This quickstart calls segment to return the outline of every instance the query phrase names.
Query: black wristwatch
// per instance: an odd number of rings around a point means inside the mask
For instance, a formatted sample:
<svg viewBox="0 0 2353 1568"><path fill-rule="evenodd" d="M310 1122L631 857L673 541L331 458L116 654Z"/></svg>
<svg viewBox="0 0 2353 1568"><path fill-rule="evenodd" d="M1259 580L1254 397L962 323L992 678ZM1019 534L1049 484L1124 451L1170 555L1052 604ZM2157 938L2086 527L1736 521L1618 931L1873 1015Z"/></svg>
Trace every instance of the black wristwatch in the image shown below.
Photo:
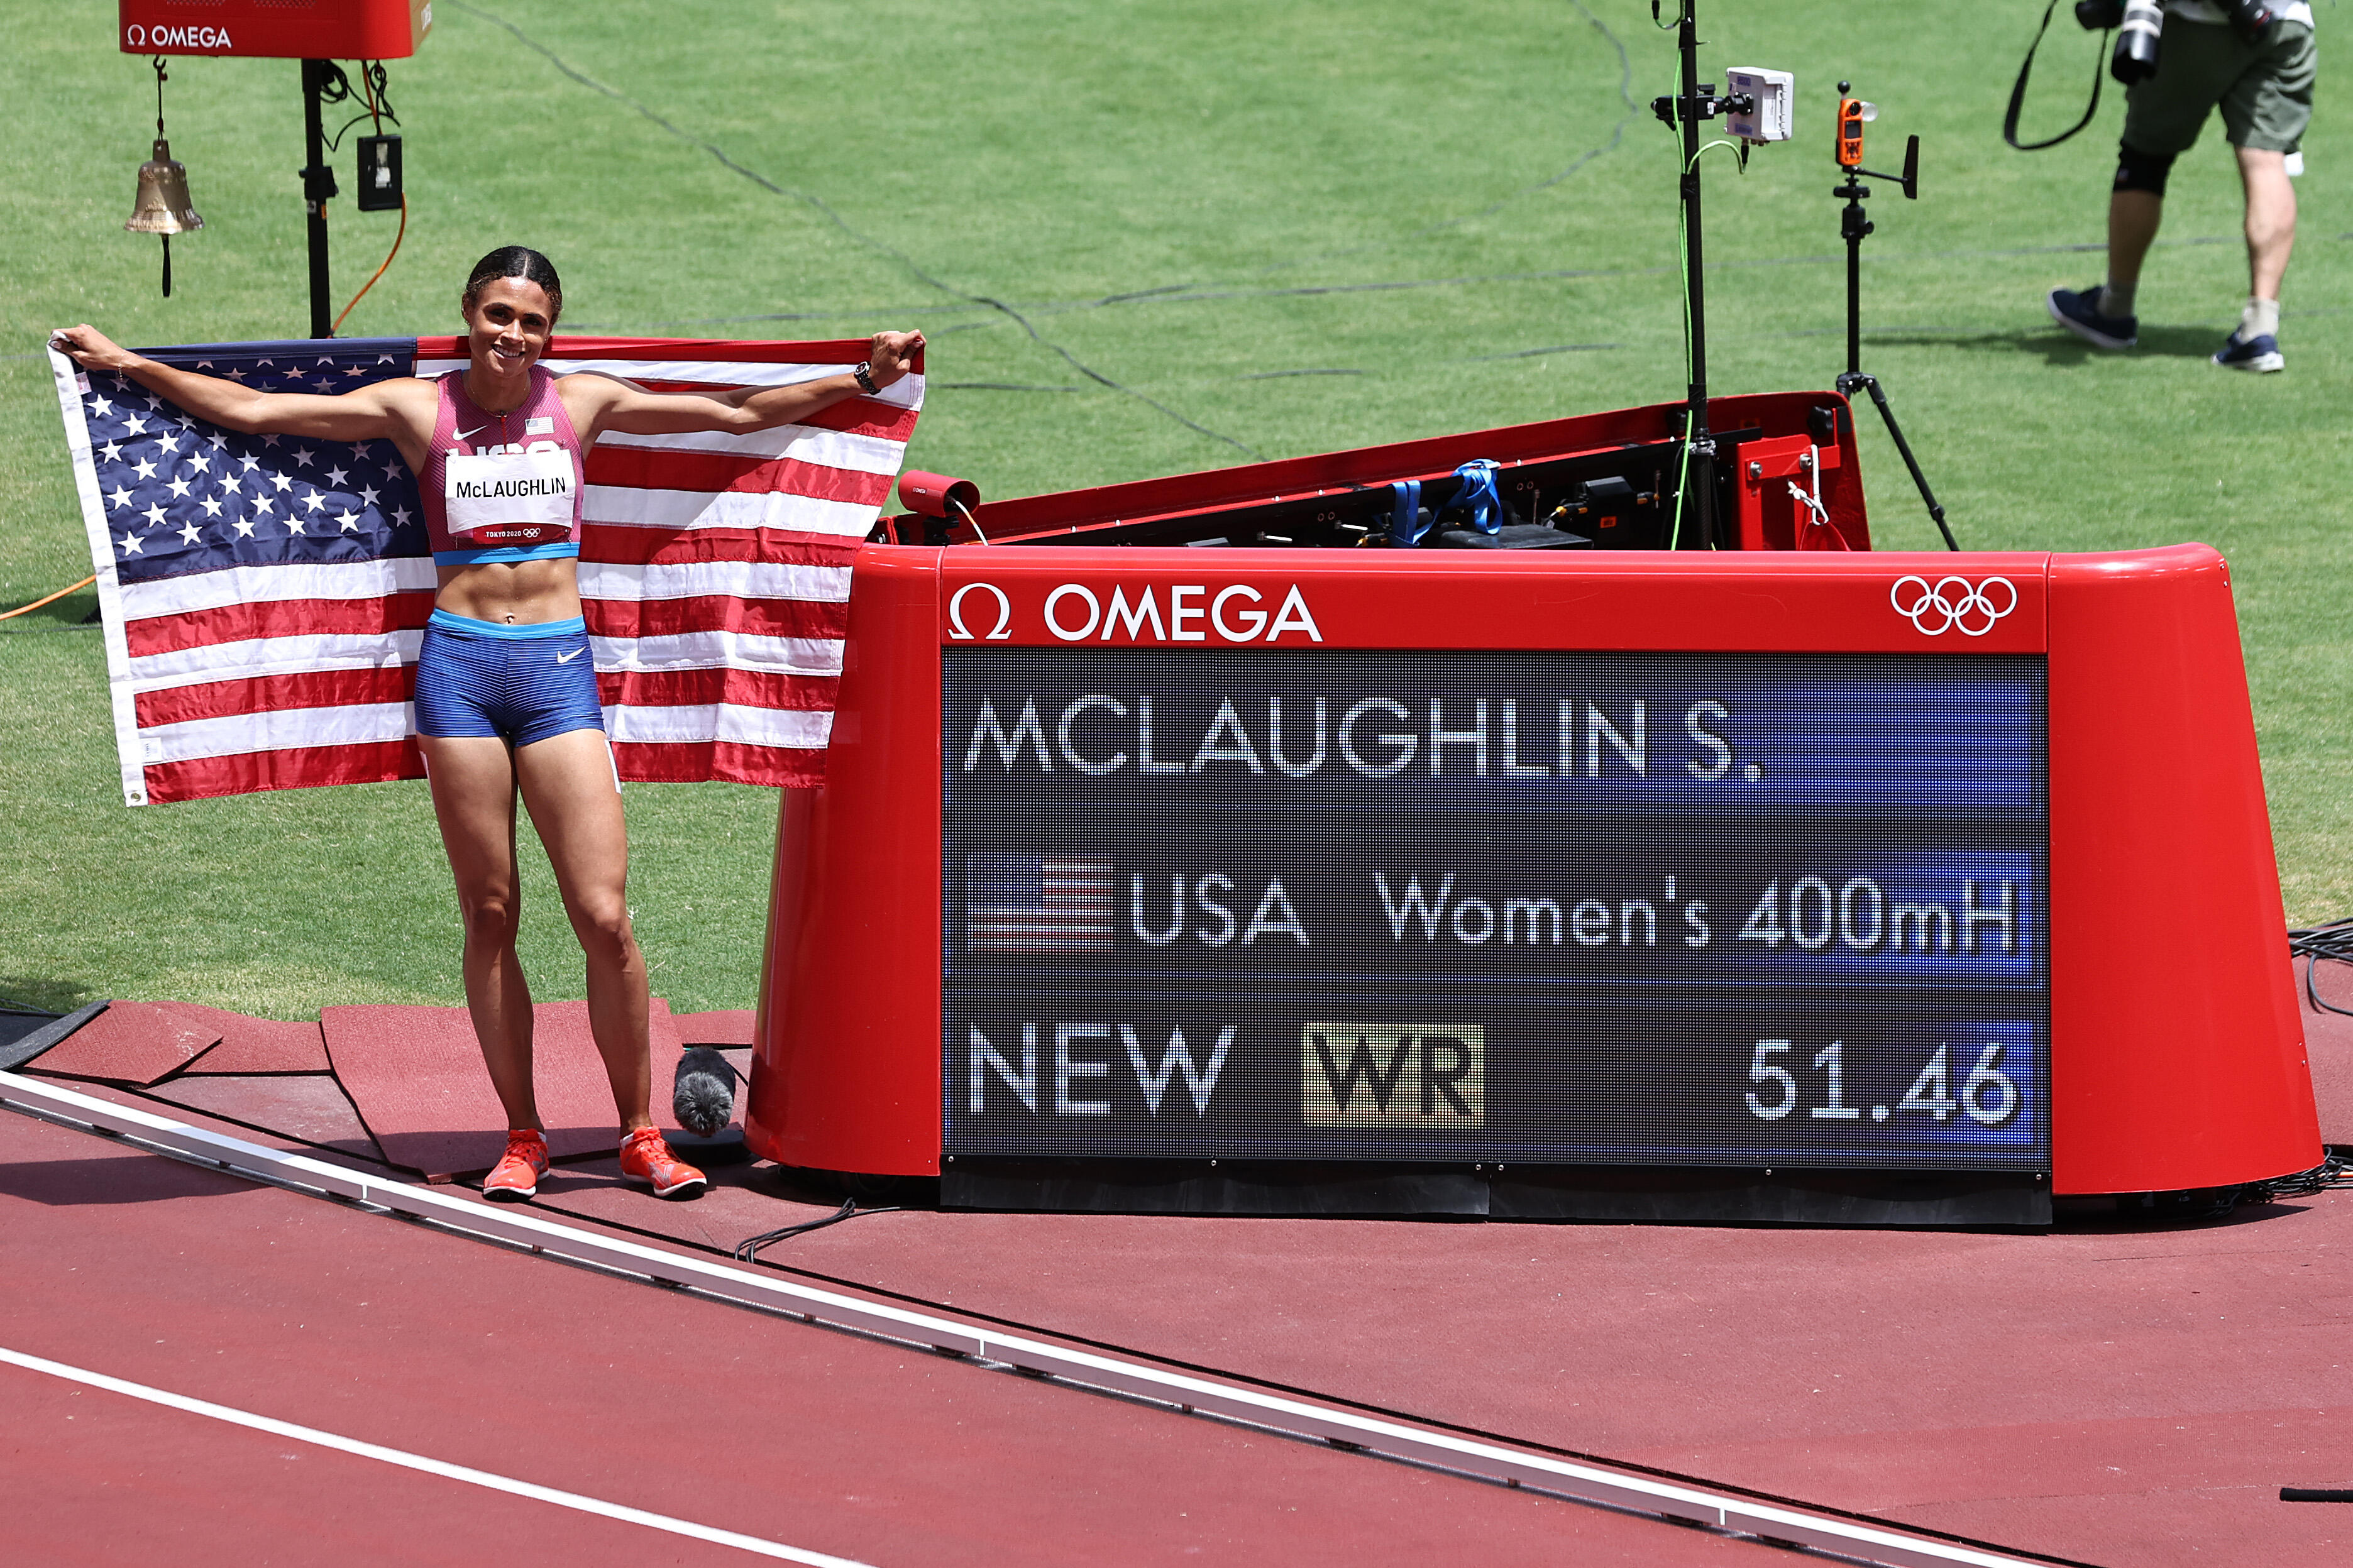
<svg viewBox="0 0 2353 1568"><path fill-rule="evenodd" d="M871 395L878 393L880 389L872 375L871 362L861 362L853 367L852 374L859 386L865 394Z"/></svg>

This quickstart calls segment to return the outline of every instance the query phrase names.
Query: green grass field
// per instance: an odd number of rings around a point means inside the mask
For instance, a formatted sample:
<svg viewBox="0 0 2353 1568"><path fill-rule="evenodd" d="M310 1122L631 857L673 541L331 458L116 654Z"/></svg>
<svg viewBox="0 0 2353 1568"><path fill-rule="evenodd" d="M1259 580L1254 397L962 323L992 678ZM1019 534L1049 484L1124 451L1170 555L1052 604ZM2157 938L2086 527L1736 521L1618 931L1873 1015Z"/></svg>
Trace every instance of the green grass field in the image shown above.
<svg viewBox="0 0 2353 1568"><path fill-rule="evenodd" d="M413 211L400 257L345 323L348 334L450 331L466 266L495 243L537 245L564 270L569 329L713 336L833 337L918 324L931 336L932 394L910 460L1011 496L1661 400L1681 394L1672 141L1641 104L1672 84L1673 50L1640 0L1240 2L649 0L441 0L422 52L392 67ZM1702 0L1707 64L1793 68L1800 87L1797 142L1707 163L1711 384L1718 393L1827 386L1842 364L1842 271L1827 129L1837 79L1883 105L1869 162L1892 166L1908 132L1924 139L1924 197L1908 205L1882 184L1864 268L1866 347L1966 546L2094 551L2203 540L2232 559L2290 917L2318 920L2353 904L2353 742L2339 705L2353 671L2343 607L2353 452L2340 434L2353 389L2353 228L2342 173L2353 135L2325 71L2282 327L2286 374L2238 377L2208 365L2245 289L2236 178L2217 127L2176 167L2164 235L2143 279L2141 349L2096 356L2047 322L2043 291L2095 279L2120 104L2064 148L2027 157L2000 144L2000 108L2040 9L2026 0L1917 6L1803 0ZM333 1002L459 1000L455 913L422 785L360 786L128 811L121 807L89 592L0 626L0 994L60 1008L86 997L167 995L290 1017ZM90 572L41 342L47 327L87 320L133 344L298 336L306 327L298 68L292 61L177 60L165 111L207 228L175 246L175 297L158 298L156 242L121 232L154 104L146 62L114 52L111 5L4 0L0 129L0 606L26 603ZM681 1007L747 1005L754 992L776 799L734 786L630 786L634 906L657 990ZM580 968L542 861L526 899L526 958L543 998L581 994ZM1924 549L1935 535L1874 420L1862 433L1879 542ZM2028 121L2055 130L2079 110L2092 56L2062 7ZM348 296L383 259L396 219L332 205L337 287ZM2325 55L2353 16L2318 0Z"/></svg>

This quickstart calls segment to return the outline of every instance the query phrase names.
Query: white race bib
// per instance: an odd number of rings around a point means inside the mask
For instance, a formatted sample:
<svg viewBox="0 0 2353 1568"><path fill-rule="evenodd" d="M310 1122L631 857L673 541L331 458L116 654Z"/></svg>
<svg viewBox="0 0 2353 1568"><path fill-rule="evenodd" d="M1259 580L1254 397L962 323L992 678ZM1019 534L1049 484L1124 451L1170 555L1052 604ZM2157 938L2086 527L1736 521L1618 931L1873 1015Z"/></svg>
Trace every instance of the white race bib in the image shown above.
<svg viewBox="0 0 2353 1568"><path fill-rule="evenodd" d="M533 449L474 455L449 453L445 459L445 503L447 522L453 542L463 548L525 547L570 535L577 496L577 479L570 453L551 442L536 444Z"/></svg>

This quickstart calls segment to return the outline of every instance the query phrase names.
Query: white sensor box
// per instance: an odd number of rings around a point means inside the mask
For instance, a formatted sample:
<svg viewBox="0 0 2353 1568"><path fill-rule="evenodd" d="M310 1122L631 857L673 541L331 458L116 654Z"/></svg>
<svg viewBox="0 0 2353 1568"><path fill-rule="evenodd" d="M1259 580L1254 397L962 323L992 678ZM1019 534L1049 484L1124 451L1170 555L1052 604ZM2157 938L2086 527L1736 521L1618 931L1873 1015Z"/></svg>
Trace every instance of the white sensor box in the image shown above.
<svg viewBox="0 0 2353 1568"><path fill-rule="evenodd" d="M1753 99L1754 108L1747 113L1728 112L1725 122L1729 133L1749 142L1759 143L1788 140L1792 134L1794 77L1788 72L1757 68L1733 68L1728 73L1727 95L1746 95Z"/></svg>

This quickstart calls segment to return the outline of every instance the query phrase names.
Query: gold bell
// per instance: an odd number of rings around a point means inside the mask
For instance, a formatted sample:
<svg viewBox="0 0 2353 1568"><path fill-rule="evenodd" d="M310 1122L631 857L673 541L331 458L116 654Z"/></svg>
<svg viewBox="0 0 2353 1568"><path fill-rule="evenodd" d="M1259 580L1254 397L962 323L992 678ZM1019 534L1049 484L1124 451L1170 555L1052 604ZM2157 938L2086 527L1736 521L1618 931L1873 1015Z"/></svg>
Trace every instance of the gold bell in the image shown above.
<svg viewBox="0 0 2353 1568"><path fill-rule="evenodd" d="M133 214L124 226L131 232L167 235L202 228L204 221L193 208L184 165L171 158L168 142L160 136L154 140L153 159L142 164L138 172L137 195Z"/></svg>
<svg viewBox="0 0 2353 1568"><path fill-rule="evenodd" d="M202 228L204 221L193 207L185 166L171 158L168 142L159 135L153 142L152 159L140 166L134 211L124 226L127 231L162 235L164 247L163 294L168 298L171 292L169 236Z"/></svg>

